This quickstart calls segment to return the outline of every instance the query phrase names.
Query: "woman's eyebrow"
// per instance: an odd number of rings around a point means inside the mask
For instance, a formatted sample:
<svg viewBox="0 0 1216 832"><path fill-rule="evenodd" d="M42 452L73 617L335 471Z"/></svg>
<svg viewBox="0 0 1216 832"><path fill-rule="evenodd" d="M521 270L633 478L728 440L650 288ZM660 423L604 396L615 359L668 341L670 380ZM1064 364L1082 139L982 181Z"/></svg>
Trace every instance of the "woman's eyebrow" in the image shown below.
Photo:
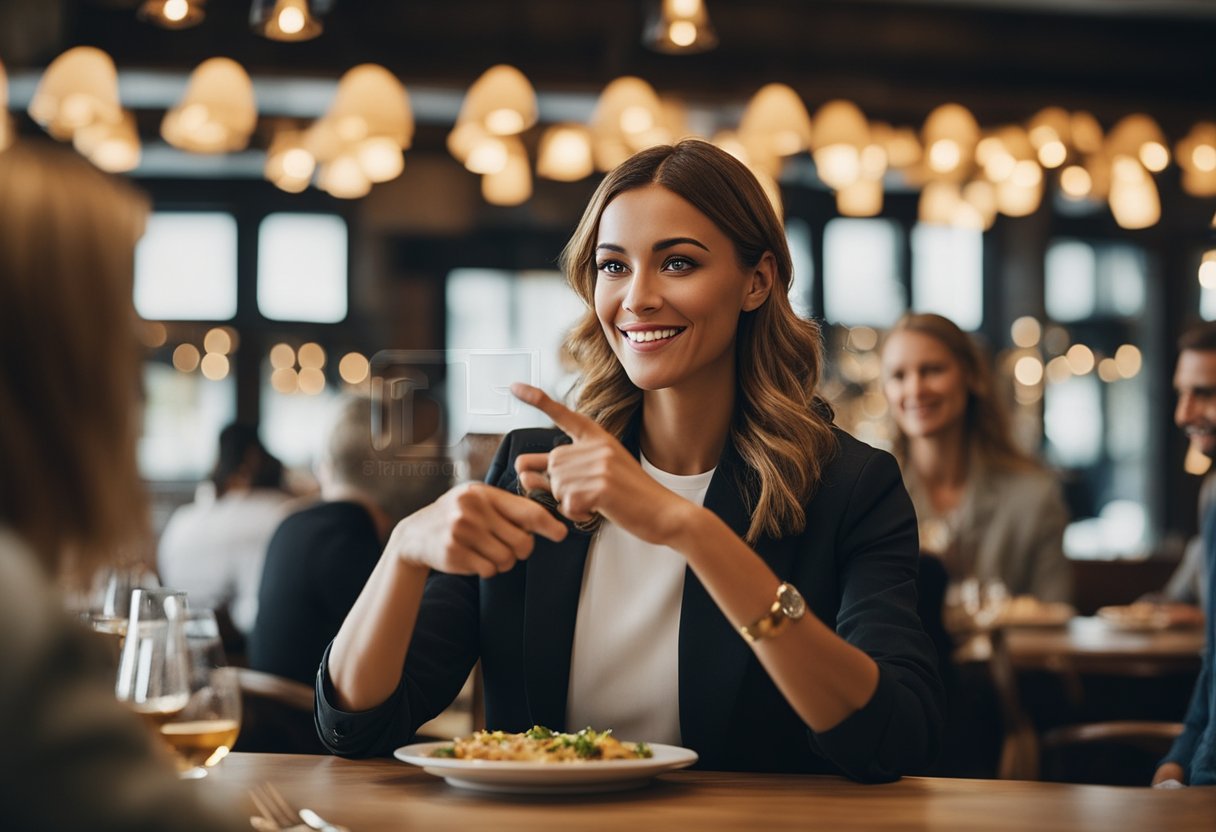
<svg viewBox="0 0 1216 832"><path fill-rule="evenodd" d="M689 244L698 247L708 252L711 250L707 246L694 238L688 237L675 237L656 242L652 247L652 251L657 252L681 244ZM625 253L625 249L621 246L611 243L599 243L595 249L604 249L619 253Z"/></svg>
<svg viewBox="0 0 1216 832"><path fill-rule="evenodd" d="M652 250L656 252L668 248L681 244L690 244L700 248L708 252L710 251L708 247L696 239L689 237L676 237L660 241L654 244Z"/></svg>

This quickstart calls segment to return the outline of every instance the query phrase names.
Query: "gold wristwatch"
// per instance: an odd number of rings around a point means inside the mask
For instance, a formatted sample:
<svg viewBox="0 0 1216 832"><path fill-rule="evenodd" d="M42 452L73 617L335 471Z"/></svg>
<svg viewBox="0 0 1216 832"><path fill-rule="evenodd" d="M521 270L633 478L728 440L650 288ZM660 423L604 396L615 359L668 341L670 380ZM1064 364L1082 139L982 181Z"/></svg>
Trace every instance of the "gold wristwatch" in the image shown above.
<svg viewBox="0 0 1216 832"><path fill-rule="evenodd" d="M800 619L807 611L806 603L799 591L791 584L783 582L776 589L776 599L767 613L752 623L739 627L739 631L744 638L751 643L777 635L792 621Z"/></svg>

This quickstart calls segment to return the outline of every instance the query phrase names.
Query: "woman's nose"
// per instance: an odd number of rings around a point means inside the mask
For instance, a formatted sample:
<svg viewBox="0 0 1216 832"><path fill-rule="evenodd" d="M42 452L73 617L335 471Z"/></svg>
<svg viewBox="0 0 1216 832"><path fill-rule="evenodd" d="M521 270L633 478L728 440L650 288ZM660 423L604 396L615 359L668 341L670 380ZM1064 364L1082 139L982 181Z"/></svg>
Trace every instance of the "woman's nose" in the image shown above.
<svg viewBox="0 0 1216 832"><path fill-rule="evenodd" d="M637 272L631 279L628 291L623 303L624 308L635 315L655 311L663 305L654 280L641 272Z"/></svg>

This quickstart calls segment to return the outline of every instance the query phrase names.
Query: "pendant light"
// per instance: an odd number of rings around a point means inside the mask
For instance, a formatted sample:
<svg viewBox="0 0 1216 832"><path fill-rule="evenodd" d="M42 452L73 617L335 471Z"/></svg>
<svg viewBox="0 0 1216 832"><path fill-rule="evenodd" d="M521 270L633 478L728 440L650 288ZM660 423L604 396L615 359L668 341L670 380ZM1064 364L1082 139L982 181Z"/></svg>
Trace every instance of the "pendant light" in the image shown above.
<svg viewBox="0 0 1216 832"><path fill-rule="evenodd" d="M122 115L118 94L117 72L110 55L99 49L83 46L69 49L54 59L44 72L29 106L29 115L58 140L71 140L77 130L97 122L114 123L120 120Z"/></svg>
<svg viewBox="0 0 1216 832"><path fill-rule="evenodd" d="M229 58L212 58L199 65L190 76L186 93L181 101L167 112L162 122L161 133L167 142L177 148L191 152L208 154L238 151L246 147L257 121L257 114L252 82L242 66Z"/></svg>
<svg viewBox="0 0 1216 832"><path fill-rule="evenodd" d="M703 52L713 49L718 43L717 35L708 17L704 0L660 0L657 14L653 16L646 28L643 40L647 46L657 51L670 54L683 54Z"/></svg>
<svg viewBox="0 0 1216 832"><path fill-rule="evenodd" d="M526 201L532 196L532 183L531 172L523 143L517 136L503 137L507 152L506 161L501 170L482 176L482 195L489 204L504 206L516 206Z"/></svg>
<svg viewBox="0 0 1216 832"><path fill-rule="evenodd" d="M926 119L922 131L925 161L934 176L960 182L967 177L980 132L974 117L966 107L955 103L948 103L935 108Z"/></svg>
<svg viewBox="0 0 1216 832"><path fill-rule="evenodd" d="M590 175L594 170L591 132L586 126L579 124L559 124L548 127L541 138L538 155L537 175L549 179L568 182L580 180Z"/></svg>
<svg viewBox="0 0 1216 832"><path fill-rule="evenodd" d="M205 0L144 0L138 12L139 18L164 28L174 30L188 28L200 23L205 17Z"/></svg>
<svg viewBox="0 0 1216 832"><path fill-rule="evenodd" d="M1189 133L1176 145L1176 158L1183 171L1182 180L1182 187L1188 194L1198 197L1207 197L1216 196L1216 122L1209 121L1196 123Z"/></svg>
<svg viewBox="0 0 1216 832"><path fill-rule="evenodd" d="M322 33L323 27L316 15L328 10L328 3L324 9L318 8L321 4L304 0L253 0L250 16L250 24L253 31L269 39L286 42L297 42L313 39Z"/></svg>
<svg viewBox="0 0 1216 832"><path fill-rule="evenodd" d="M74 148L98 167L112 173L126 172L136 168L140 162L141 150L134 114L126 109L117 123L97 122L77 130L73 140Z"/></svg>
<svg viewBox="0 0 1216 832"><path fill-rule="evenodd" d="M870 142L868 122L860 109L849 101L833 100L821 106L813 118L812 153L819 178L832 189L841 190L861 180L861 154ZM885 152L883 162L885 169Z"/></svg>
<svg viewBox="0 0 1216 832"><path fill-rule="evenodd" d="M536 123L538 116L536 94L531 84L521 71L512 66L501 64L489 68L471 85L464 99L458 118L458 124L469 122L477 123L490 134L501 136L517 135Z"/></svg>
<svg viewBox="0 0 1216 832"><path fill-rule="evenodd" d="M770 83L758 90L749 101L741 118L738 133L739 140L754 158L753 162L766 169L772 175L779 173L781 159L808 149L811 143L812 123L806 108L798 94L786 84Z"/></svg>

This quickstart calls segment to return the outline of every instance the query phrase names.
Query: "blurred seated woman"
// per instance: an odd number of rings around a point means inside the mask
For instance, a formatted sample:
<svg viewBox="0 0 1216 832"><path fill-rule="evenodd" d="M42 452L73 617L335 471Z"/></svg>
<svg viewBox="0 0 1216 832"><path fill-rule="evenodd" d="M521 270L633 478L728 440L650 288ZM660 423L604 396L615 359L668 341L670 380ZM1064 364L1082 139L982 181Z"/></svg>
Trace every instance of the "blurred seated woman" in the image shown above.
<svg viewBox="0 0 1216 832"><path fill-rule="evenodd" d="M567 341L583 375L576 410L568 409L532 386L514 385L514 395L545 413L559 429L516 430L506 437L484 483L460 486L398 523L378 565L322 662L317 684L319 732L332 752L349 755L388 754L452 701L478 657L484 670L487 727L500 730L610 728L622 739L688 745L710 769L839 773L864 781L888 780L925 767L938 748L942 695L932 648L916 614L916 521L894 460L838 430L817 392L821 363L819 327L794 315L787 297L793 269L780 220L753 175L736 159L708 143L692 140L642 151L604 178L562 256L564 272L587 310Z"/></svg>
<svg viewBox="0 0 1216 832"><path fill-rule="evenodd" d="M243 828L203 811L149 731L114 698L115 669L108 645L67 617L53 582L65 589L83 585L122 548L148 539L146 503L136 466L135 444L140 428L138 402L140 355L132 300L134 245L143 227L146 205L132 190L67 151L18 143L0 154L0 663L0 827L16 830L214 830Z"/></svg>
<svg viewBox="0 0 1216 832"><path fill-rule="evenodd" d="M1069 518L1055 477L1013 441L1006 414L998 401L988 360L976 343L953 322L936 314L910 313L899 320L887 336L882 353L883 388L897 429L895 449L919 522L922 551L941 557L952 584L974 577L983 585L999 580L1010 595L1031 595L1043 602L1071 600L1071 571L1063 551L1063 532Z"/></svg>

